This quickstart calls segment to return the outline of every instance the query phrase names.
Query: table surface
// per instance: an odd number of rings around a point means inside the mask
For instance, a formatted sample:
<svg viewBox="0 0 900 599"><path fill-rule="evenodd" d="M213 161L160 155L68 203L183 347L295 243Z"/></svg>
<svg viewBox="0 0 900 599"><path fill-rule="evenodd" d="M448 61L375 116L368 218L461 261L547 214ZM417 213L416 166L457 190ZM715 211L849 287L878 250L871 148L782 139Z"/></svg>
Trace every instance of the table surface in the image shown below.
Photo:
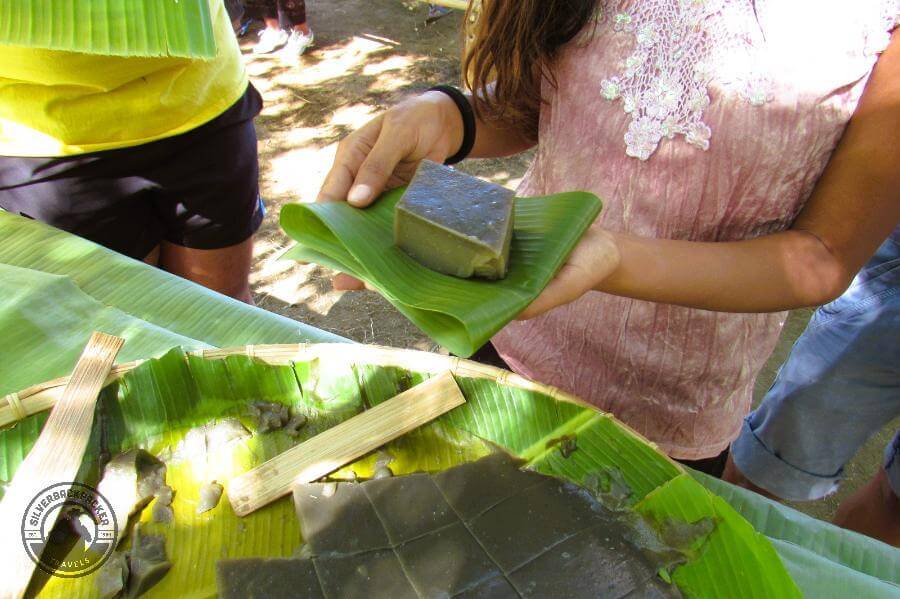
<svg viewBox="0 0 900 599"><path fill-rule="evenodd" d="M332 334L244 304L35 221L0 211L0 332L6 332L0 345L0 396L68 373L93 329L123 336L127 341L118 362L157 356L178 344L188 350L252 344L347 341ZM724 482L696 473L696 479L730 503L760 532L768 536L806 597L900 597L900 550L838 528Z"/></svg>

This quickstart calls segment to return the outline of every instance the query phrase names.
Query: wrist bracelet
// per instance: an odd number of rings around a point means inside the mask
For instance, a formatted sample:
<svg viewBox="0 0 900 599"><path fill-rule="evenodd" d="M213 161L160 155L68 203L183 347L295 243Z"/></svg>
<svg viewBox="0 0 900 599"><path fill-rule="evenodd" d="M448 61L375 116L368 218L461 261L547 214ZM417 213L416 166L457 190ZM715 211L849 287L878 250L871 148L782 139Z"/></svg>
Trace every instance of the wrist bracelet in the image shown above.
<svg viewBox="0 0 900 599"><path fill-rule="evenodd" d="M445 160L444 164L448 165L452 165L462 161L470 154L475 144L476 130L476 123L474 111L468 99L460 90L455 87L446 85L439 85L426 90L442 92L451 98L460 112L463 122L463 138L460 150Z"/></svg>

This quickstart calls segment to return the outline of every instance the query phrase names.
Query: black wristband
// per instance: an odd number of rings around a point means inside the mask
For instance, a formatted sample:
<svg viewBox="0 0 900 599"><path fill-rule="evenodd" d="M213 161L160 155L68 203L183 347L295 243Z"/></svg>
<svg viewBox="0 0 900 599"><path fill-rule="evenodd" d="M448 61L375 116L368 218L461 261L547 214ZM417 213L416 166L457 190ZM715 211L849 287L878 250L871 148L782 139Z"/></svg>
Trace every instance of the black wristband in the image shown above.
<svg viewBox="0 0 900 599"><path fill-rule="evenodd" d="M439 85L426 90L442 92L451 98L460 112L463 122L463 138L461 146L457 153L449 157L445 160L444 164L451 165L458 163L468 157L474 147L476 134L476 123L474 111L468 99L460 90L455 87L446 85Z"/></svg>

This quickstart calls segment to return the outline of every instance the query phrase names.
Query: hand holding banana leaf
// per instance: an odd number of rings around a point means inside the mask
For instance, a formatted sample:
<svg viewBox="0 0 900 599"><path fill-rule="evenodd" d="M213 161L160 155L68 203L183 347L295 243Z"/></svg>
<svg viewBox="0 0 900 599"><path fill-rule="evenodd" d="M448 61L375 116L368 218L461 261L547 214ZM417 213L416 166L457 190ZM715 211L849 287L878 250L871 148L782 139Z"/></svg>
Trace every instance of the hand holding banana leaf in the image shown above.
<svg viewBox="0 0 900 599"><path fill-rule="evenodd" d="M350 205L361 208L367 207L385 190L404 185L410 181L420 161L424 159L441 162L453 154L463 141L463 120L458 109L447 95L439 92L428 92L418 97L408 100L374 119L341 142L334 163L317 198L318 202L347 201ZM616 268L619 254L609 235L598 229L589 229L559 272L537 299L520 314L519 318L535 317L554 307L573 301L594 287ZM477 122L479 134L472 155L507 153L523 150L532 144L511 130L496 130L487 123ZM342 272L334 278L334 288L340 290L355 290L373 286Z"/></svg>
<svg viewBox="0 0 900 599"><path fill-rule="evenodd" d="M602 232L587 235L571 263L562 266L601 210L601 201L590 193L570 192L544 197L516 199L513 206L513 225L506 276L497 281L458 278L432 270L417 262L394 244L394 209L404 190L400 187L381 195L383 191L409 182L421 161L443 162L458 149L464 136L475 142L473 154L507 154L527 148L531 143L508 131L494 131L489 123L477 123L477 138L463 134L462 115L455 102L442 92L427 92L386 112L346 138L339 147L336 159L315 204L286 205L281 214L282 228L299 243L285 257L321 264L343 273L334 279L335 288L344 290L370 287L381 293L410 320L440 344L459 356L470 356L504 326L532 304L559 271L561 277L528 315L532 316L582 295L594 279L600 279L615 266L614 254L609 254ZM585 269L590 269L592 277L584 278Z"/></svg>
<svg viewBox="0 0 900 599"><path fill-rule="evenodd" d="M325 180L317 198L317 202L345 201L358 208L368 207L385 189L391 189L407 184L411 179L419 162L425 158L441 163L460 146L462 135L462 120L452 102L441 92L429 92L404 102L377 117L347 137L339 144L334 163ZM358 279L342 273L334 278L334 287L338 290L362 290L365 284Z"/></svg>

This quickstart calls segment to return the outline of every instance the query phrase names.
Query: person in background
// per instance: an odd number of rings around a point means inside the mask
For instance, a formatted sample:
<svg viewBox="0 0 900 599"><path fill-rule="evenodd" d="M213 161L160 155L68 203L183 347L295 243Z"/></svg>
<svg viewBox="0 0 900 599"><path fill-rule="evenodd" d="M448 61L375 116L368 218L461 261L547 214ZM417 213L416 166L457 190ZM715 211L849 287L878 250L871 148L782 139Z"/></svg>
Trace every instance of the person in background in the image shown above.
<svg viewBox="0 0 900 599"><path fill-rule="evenodd" d="M243 0L249 16L260 18L265 22L265 28L260 32L259 39L253 50L255 54L270 54L281 48L281 56L286 59L297 58L303 54L314 42L314 34L307 22L305 0Z"/></svg>
<svg viewBox="0 0 900 599"><path fill-rule="evenodd" d="M240 38L246 35L252 22L252 18L244 16L245 11L242 0L224 0L229 17L232 22L232 26L236 36Z"/></svg>
<svg viewBox="0 0 900 599"><path fill-rule="evenodd" d="M223 0L209 0L217 53L211 60L170 57L121 57L0 45L0 208L47 223L245 302L251 302L249 275L254 234L265 214L258 193L257 143L253 120L263 106L260 94L250 85Z"/></svg>
<svg viewBox="0 0 900 599"><path fill-rule="evenodd" d="M566 390L624 421L674 458L709 473L721 475L729 448L749 410L755 381L778 339L786 309L824 304L840 296L900 219L900 34L891 35L899 16L896 0L765 2L746 0L705 2L557 0L483 0L462 68L470 95L444 86L405 100L343 139L317 199L365 208L386 188L407 183L422 159L456 162L465 157L502 157L535 148L535 157L518 190L519 196L542 196L578 189L603 198L604 210L536 301L493 338L488 348L520 375ZM334 280L337 289L360 289L362 283L343 273Z"/></svg>
<svg viewBox="0 0 900 599"><path fill-rule="evenodd" d="M451 12L449 8L433 4L429 4L429 7L425 22L428 25L433 23L437 21Z"/></svg>
<svg viewBox="0 0 900 599"><path fill-rule="evenodd" d="M854 280L848 290L835 301L818 309L798 341L760 406L746 418L738 438L733 443L723 479L763 494L796 501L817 500L837 490L844 466L869 437L900 414L900 228L896 229ZM900 547L900 430L886 448L883 465L869 483L841 504L834 523L878 539Z"/></svg>

